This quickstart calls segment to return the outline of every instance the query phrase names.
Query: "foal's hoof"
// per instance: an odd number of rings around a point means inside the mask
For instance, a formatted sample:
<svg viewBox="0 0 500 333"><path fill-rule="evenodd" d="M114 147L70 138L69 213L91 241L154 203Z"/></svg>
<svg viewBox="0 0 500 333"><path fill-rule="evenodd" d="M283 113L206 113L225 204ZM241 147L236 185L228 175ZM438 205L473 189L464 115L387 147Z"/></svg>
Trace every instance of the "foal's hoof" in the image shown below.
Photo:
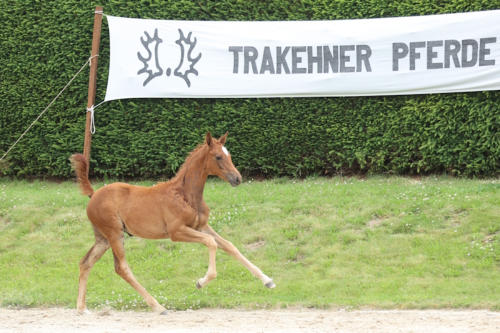
<svg viewBox="0 0 500 333"><path fill-rule="evenodd" d="M275 283L271 280L272 281L267 282L265 285L267 288L272 289L276 287Z"/></svg>
<svg viewBox="0 0 500 333"><path fill-rule="evenodd" d="M165 310L159 314L162 315L163 315L163 316L168 314L168 312L169 311Z"/></svg>
<svg viewBox="0 0 500 333"><path fill-rule="evenodd" d="M196 287L197 289L201 289L202 287L202 286L198 280L196 283Z"/></svg>
<svg viewBox="0 0 500 333"><path fill-rule="evenodd" d="M88 315L92 313L86 308L85 309L79 310L77 310L77 314L80 315Z"/></svg>

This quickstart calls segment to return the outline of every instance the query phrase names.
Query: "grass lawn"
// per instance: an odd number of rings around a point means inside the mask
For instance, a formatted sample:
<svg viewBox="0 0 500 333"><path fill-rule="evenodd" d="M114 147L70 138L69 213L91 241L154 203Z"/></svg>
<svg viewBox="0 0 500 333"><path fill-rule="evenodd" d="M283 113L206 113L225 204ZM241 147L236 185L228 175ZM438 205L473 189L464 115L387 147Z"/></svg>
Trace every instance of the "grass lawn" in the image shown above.
<svg viewBox="0 0 500 333"><path fill-rule="evenodd" d="M180 309L207 307L242 307L249 308L298 306L317 307L432 308L484 308L500 310L500 179L472 180L443 177L410 178L394 177L338 178L278 179L266 181L247 181L235 188L218 180L210 180L205 187L205 200L211 208L211 225L224 237L230 240L252 261L276 282L277 288L269 291L241 265L220 250L217 259L218 277L201 291L195 288L195 281L205 274L208 262L208 250L200 244L174 243L169 240L146 240L127 236L125 243L128 261L136 277L156 299L167 308ZM78 281L78 263L93 243L93 233L84 210L89 199L81 195L74 182L14 181L0 178L0 306L56 306L75 307ZM137 293L114 272L112 253L108 251L94 267L89 278L87 301L89 308L110 307L118 309L148 309ZM148 186L154 182L139 182Z"/></svg>

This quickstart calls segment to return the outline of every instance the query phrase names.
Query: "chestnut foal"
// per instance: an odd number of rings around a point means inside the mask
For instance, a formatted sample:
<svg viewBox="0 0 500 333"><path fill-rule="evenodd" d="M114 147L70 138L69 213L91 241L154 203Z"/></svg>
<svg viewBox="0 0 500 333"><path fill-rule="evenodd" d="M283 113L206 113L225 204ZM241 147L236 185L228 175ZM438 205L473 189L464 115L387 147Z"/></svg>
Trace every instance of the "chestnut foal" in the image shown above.
<svg viewBox="0 0 500 333"><path fill-rule="evenodd" d="M224 146L227 137L227 133L217 140L207 133L204 143L191 152L175 176L170 181L150 187L135 186L123 183L114 183L103 187L94 192L87 175L88 164L82 154L75 154L70 158L83 194L87 195L91 198L87 207L87 214L93 226L95 237L95 244L83 258L80 263L79 288L77 303L77 309L79 313L87 312L85 300L88 275L92 267L110 247L113 253L116 273L136 289L153 311L165 314L167 310L141 286L132 273L125 258L124 242L124 232L143 238L154 239L162 239L169 238L173 241L194 242L201 243L208 247L209 253L208 270L204 277L197 281L196 287L201 288L216 277L216 251L219 247L239 261L268 288L275 288L272 280L240 253L234 245L220 236L208 225L209 209L203 199L203 190L208 175L215 175L235 186L239 185L242 179L240 174L233 164L229 153Z"/></svg>

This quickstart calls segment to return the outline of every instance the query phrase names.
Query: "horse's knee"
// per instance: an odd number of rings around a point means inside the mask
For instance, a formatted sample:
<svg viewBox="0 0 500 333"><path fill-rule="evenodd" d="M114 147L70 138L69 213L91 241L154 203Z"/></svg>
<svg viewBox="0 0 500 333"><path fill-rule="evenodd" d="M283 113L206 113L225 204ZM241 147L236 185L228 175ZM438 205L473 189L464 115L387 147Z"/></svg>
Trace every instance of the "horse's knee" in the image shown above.
<svg viewBox="0 0 500 333"><path fill-rule="evenodd" d="M236 246L234 246L234 245L231 241L227 241L226 239L225 249L226 247L227 251L232 252L236 252L237 250Z"/></svg>
<svg viewBox="0 0 500 333"><path fill-rule="evenodd" d="M214 249L216 250L218 246L217 243L214 238L210 237L211 238L208 238L206 242L206 246L210 249Z"/></svg>

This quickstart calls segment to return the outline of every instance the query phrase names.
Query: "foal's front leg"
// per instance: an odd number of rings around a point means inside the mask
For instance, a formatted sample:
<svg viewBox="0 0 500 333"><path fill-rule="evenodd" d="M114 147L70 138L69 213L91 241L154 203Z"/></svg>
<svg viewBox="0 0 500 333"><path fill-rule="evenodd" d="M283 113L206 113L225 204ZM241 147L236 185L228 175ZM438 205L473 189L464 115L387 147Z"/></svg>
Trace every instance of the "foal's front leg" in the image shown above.
<svg viewBox="0 0 500 333"><path fill-rule="evenodd" d="M219 235L207 224L201 231L213 237L219 247L242 263L255 277L259 278L266 287L271 288L275 288L275 284L271 278L266 275L256 266L252 263L243 255L240 252L231 242L223 238Z"/></svg>
<svg viewBox="0 0 500 333"><path fill-rule="evenodd" d="M193 242L201 243L207 246L209 251L209 264L207 272L205 276L197 281L196 286L199 289L203 287L207 284L212 280L215 279L217 274L216 269L216 256L217 244L213 237L209 235L203 233L186 226L182 226L174 233L170 237L172 241Z"/></svg>

